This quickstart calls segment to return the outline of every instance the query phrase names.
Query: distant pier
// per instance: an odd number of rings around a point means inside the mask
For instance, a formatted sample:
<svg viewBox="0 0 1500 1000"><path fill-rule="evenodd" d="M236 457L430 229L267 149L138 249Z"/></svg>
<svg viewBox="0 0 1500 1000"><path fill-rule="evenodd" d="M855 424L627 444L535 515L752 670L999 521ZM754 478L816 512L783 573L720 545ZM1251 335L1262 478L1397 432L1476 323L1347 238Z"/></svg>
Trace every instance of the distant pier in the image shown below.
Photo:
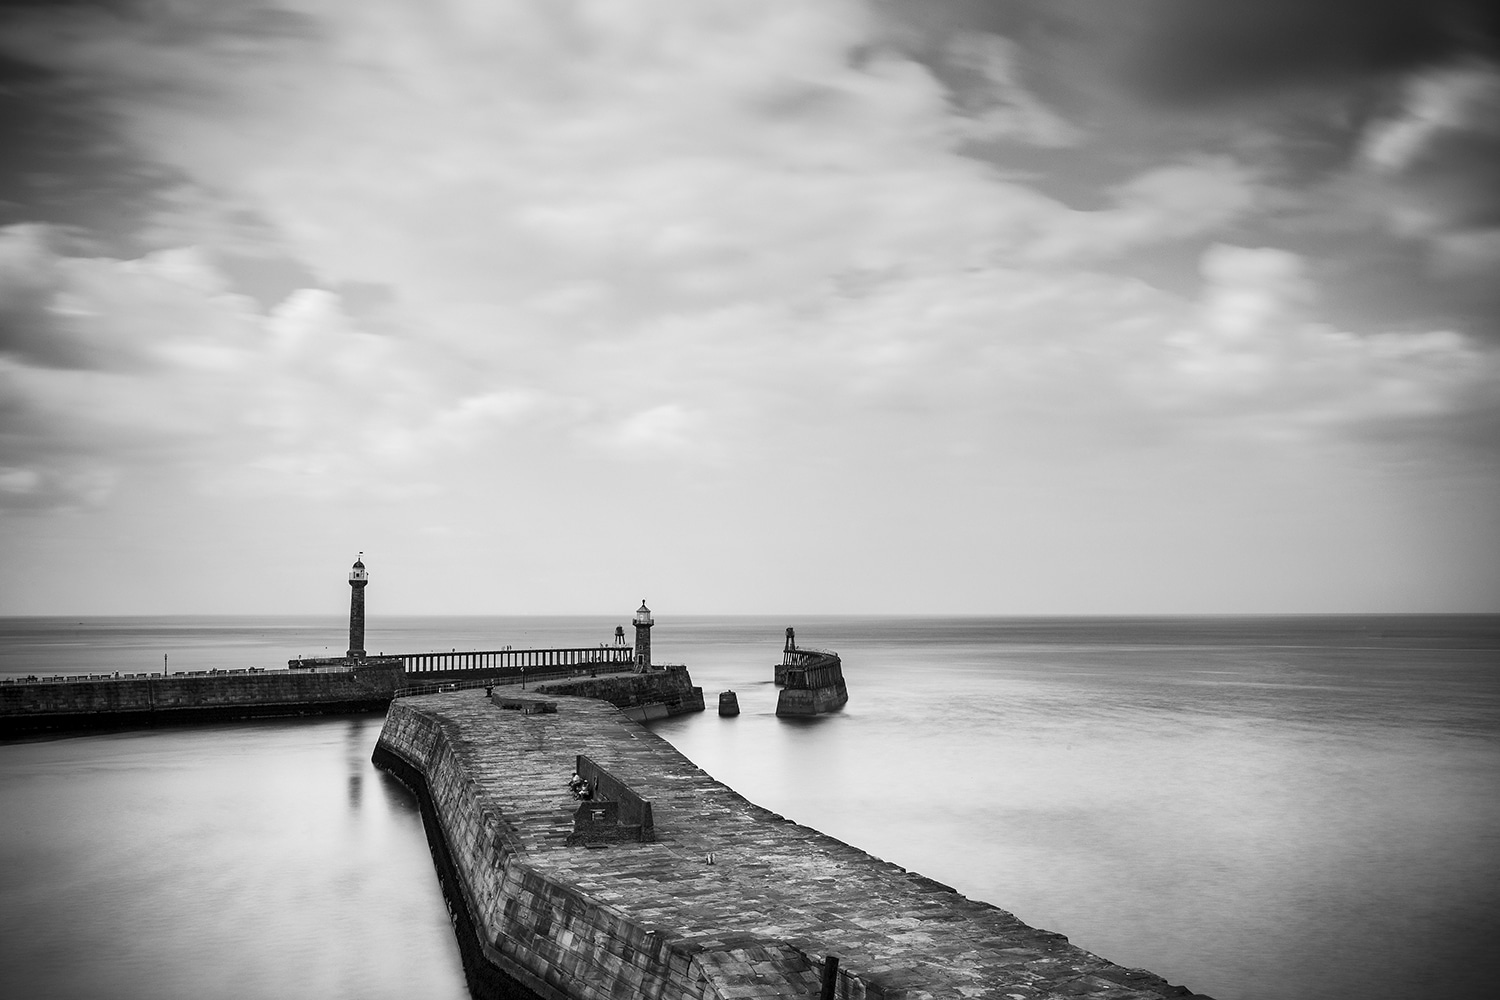
<svg viewBox="0 0 1500 1000"><path fill-rule="evenodd" d="M846 704L849 697L839 654L830 650L798 648L793 627L787 627L782 660L775 665L774 675L775 683L783 688L778 697L776 715L783 717L815 716L838 710Z"/></svg>
<svg viewBox="0 0 1500 1000"><path fill-rule="evenodd" d="M333 667L300 671L278 670L214 670L159 674L135 673L126 675L23 680L0 684L0 739L56 731L142 727L255 718L375 712L384 710L405 680L401 661L370 658Z"/></svg>

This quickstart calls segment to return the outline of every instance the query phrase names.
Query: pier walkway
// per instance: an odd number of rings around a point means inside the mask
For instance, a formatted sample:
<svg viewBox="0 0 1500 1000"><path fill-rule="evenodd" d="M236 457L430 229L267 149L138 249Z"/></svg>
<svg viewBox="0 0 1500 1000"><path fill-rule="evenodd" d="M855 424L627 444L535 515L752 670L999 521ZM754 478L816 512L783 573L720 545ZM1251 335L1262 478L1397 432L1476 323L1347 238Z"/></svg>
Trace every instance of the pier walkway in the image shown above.
<svg viewBox="0 0 1500 1000"><path fill-rule="evenodd" d="M703 772L661 738L602 701L547 694L556 712L506 711L500 703L537 693L500 688L407 698L392 704L375 760L418 785L428 821L439 823L484 958L541 996L556 1000L817 997L825 956L839 956L838 997L897 1000L1076 998L1138 1000L1193 996L1146 971L1123 968L1073 946L1062 936L1029 927L1012 915L757 806ZM586 755L651 805L655 842L568 846L579 804L567 786L578 755Z"/></svg>

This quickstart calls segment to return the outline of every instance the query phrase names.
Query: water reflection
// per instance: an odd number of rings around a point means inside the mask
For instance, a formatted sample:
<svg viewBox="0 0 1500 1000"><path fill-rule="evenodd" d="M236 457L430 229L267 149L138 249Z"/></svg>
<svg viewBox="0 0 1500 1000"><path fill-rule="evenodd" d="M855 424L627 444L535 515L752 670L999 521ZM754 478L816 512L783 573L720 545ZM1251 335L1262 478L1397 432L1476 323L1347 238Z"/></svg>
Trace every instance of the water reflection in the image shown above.
<svg viewBox="0 0 1500 1000"><path fill-rule="evenodd" d="M382 797L382 807L388 812L406 814L421 822L419 804L411 791L398 780L387 772L377 770L373 778L375 786L379 789Z"/></svg>
<svg viewBox="0 0 1500 1000"><path fill-rule="evenodd" d="M377 774L369 761L380 719L374 718L252 723L0 745L0 960L6 996L183 1000L341 996L466 998L463 972L415 803L400 785ZM382 790L377 797L362 794L367 780Z"/></svg>
<svg viewBox="0 0 1500 1000"><path fill-rule="evenodd" d="M348 800L351 811L357 812L361 805L362 785L366 773L370 768L367 748L378 736L378 730L373 736L369 733L370 721L368 717L356 716L349 719L346 731L345 750L345 759L348 770Z"/></svg>

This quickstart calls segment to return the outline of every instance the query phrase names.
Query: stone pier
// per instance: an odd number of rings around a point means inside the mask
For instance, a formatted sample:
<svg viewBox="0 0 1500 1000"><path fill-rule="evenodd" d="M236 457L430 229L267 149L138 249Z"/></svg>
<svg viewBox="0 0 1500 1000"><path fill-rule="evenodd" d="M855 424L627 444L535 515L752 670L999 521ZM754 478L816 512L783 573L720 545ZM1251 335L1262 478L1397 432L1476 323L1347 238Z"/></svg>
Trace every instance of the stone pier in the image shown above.
<svg viewBox="0 0 1500 1000"><path fill-rule="evenodd" d="M0 739L54 731L126 728L257 718L383 711L405 679L400 660L369 658L361 660L338 660L322 667L299 670L207 670L165 675L140 673L110 676L32 680L0 683Z"/></svg>
<svg viewBox="0 0 1500 1000"><path fill-rule="evenodd" d="M489 996L538 996L553 1000L710 1000L817 996L827 956L837 956L836 997L896 1000L1038 1000L1044 998L1147 1000L1194 995L1146 971L1121 967L1071 945L1063 936L1029 927L1012 915L757 806L707 775L655 734L603 701L547 693L548 711L522 712L524 693L498 688L399 699L392 704L374 759L416 789L455 913L461 946L474 963L470 983ZM605 840L581 823L611 823L615 808L581 809L568 780L582 758L608 776L597 800L650 811L651 841Z"/></svg>

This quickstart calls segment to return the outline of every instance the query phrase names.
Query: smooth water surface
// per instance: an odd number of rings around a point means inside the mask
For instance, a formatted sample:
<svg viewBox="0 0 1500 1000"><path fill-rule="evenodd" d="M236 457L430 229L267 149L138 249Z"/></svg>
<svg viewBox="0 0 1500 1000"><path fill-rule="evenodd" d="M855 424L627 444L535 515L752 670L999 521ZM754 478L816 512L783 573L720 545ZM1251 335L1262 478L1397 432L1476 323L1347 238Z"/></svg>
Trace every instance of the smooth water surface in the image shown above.
<svg viewBox="0 0 1500 1000"><path fill-rule="evenodd" d="M382 718L368 715L316 721L276 721L75 737L0 745L0 994L28 1000L215 1000L270 1000L289 997L458 1000L468 995L446 909L431 864L415 799L369 761Z"/></svg>
<svg viewBox="0 0 1500 1000"><path fill-rule="evenodd" d="M699 765L760 804L1002 907L1123 965L1144 967L1223 1000L1367 1000L1487 994L1489 958L1500 927L1500 617L1471 616L1119 619L674 618L659 611L652 641L658 662L687 662L711 710L654 725ZM412 801L368 764L378 719L238 725L0 746L0 966L66 976L72 987L34 996L207 996L337 995L450 995L463 981ZM0 619L0 673L147 670L167 652L173 669L274 665L342 643L344 622L309 619ZM371 652L591 644L612 639L612 618L395 618L370 626ZM789 623L802 643L841 652L851 700L841 713L816 720L776 720L771 672ZM721 720L712 710L722 689L736 689L743 715Z"/></svg>
<svg viewBox="0 0 1500 1000"><path fill-rule="evenodd" d="M743 715L682 717L655 726L699 765L757 802L1001 907L1123 965L1144 967L1222 1000L1483 995L1500 916L1500 619L1425 618L917 621L825 619L797 623L799 641L840 651L851 698L843 712L808 723L777 719L767 656L749 671L711 635L687 657L712 706L718 689L735 687Z"/></svg>

